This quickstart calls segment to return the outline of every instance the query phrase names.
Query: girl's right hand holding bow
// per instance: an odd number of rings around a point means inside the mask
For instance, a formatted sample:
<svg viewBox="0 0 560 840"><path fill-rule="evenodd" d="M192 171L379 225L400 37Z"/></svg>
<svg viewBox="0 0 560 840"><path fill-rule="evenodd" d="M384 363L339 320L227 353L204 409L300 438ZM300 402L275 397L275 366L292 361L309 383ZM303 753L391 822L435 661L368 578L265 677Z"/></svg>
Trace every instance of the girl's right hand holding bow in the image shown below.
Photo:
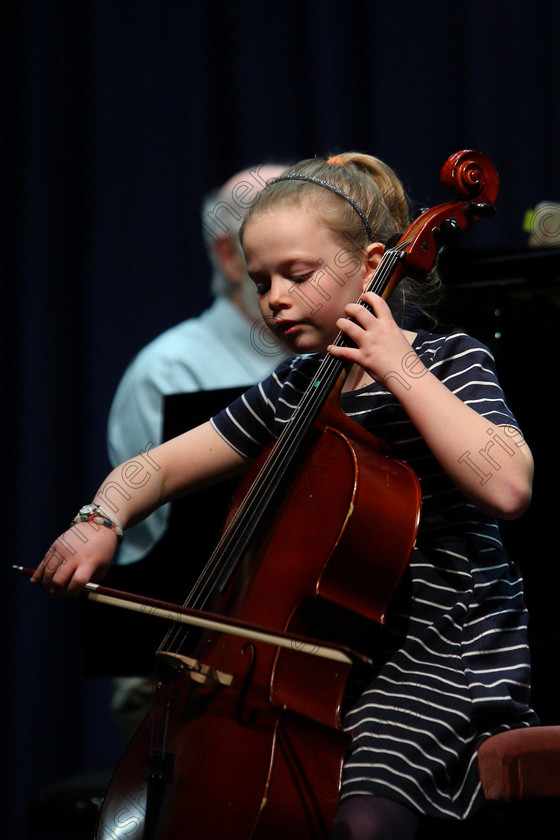
<svg viewBox="0 0 560 840"><path fill-rule="evenodd" d="M94 526L89 522L82 522L74 525L57 538L47 552L31 578L32 582L41 582L48 593L52 595L78 593L87 582L101 580L108 570L118 545L115 533L109 528L101 526Z"/></svg>

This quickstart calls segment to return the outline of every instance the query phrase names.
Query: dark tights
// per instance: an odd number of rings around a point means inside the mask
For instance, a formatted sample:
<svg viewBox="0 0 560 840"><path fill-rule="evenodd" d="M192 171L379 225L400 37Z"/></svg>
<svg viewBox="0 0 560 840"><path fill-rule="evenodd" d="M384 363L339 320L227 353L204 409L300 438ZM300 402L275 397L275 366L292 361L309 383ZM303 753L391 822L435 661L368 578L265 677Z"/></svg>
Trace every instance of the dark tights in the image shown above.
<svg viewBox="0 0 560 840"><path fill-rule="evenodd" d="M342 801L335 819L331 836L331 840L414 840L418 826L418 816L407 807L395 801L381 797L369 795L354 795Z"/></svg>

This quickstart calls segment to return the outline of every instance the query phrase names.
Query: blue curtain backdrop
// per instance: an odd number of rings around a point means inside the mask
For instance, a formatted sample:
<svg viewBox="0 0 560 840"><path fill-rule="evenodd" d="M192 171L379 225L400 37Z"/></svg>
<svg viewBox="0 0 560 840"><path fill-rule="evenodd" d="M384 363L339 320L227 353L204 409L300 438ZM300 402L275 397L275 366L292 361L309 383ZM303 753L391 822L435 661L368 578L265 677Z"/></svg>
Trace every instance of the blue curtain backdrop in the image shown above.
<svg viewBox="0 0 560 840"><path fill-rule="evenodd" d="M119 753L118 737L107 713L108 681L84 675L75 602L53 601L8 570L12 563L35 566L50 543L106 475L105 425L111 398L127 363L144 344L177 321L200 312L209 303L208 266L200 233L199 207L202 194L243 167L268 160L295 160L329 151L356 149L378 153L402 175L418 207L447 199L438 186L439 170L450 152L479 147L493 160L502 178L496 217L470 228L463 240L464 249L516 249L525 247L524 212L541 200L560 200L560 51L560 4L538 0L517 3L482 0L443 2L300 0L192 3L185 0L8 0L2 4L1 192L2 212L2 406L3 482L2 643L4 684L2 832L12 840L26 839L26 804L45 786L61 777L111 766ZM503 367L509 380L524 382L516 408L525 410L534 372L545 368L555 386L553 346L531 353L540 325L532 323L518 339L528 352L521 368ZM545 527L534 539L538 548L528 562L545 581L554 561L553 536ZM549 461L557 461L558 436L544 412L533 432Z"/></svg>

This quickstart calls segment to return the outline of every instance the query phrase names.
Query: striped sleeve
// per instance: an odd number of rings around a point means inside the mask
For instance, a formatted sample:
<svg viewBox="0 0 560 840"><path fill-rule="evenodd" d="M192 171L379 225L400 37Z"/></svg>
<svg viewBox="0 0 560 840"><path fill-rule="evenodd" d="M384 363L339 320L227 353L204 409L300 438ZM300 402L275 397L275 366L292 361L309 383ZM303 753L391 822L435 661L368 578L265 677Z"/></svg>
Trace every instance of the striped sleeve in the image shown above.
<svg viewBox="0 0 560 840"><path fill-rule="evenodd" d="M273 410L269 400L266 395L270 385L266 379L264 382L254 386L238 398L229 406L211 419L211 423L217 432L237 451L245 457L250 458L255 458L272 439L273 435L271 430Z"/></svg>
<svg viewBox="0 0 560 840"><path fill-rule="evenodd" d="M494 358L487 347L464 333L456 333L439 338L429 370L449 388L457 397L491 422L497 425L519 428L516 420L506 401L504 394L498 380Z"/></svg>
<svg viewBox="0 0 560 840"><path fill-rule="evenodd" d="M269 377L250 389L227 408L210 420L216 430L230 445L247 458L254 458L277 436L293 412L310 381L311 371L317 363L315 357L310 364L311 357L295 357L282 363Z"/></svg>

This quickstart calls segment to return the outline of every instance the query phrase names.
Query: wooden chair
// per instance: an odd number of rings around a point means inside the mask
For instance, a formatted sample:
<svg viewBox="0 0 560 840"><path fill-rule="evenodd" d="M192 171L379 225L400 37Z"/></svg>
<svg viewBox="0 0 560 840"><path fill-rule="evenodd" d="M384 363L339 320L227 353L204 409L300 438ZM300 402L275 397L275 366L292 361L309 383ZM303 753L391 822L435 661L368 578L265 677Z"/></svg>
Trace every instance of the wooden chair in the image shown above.
<svg viewBox="0 0 560 840"><path fill-rule="evenodd" d="M486 800L498 800L510 802L543 797L560 797L560 725L525 728L502 732L488 738L481 746L478 753L478 768Z"/></svg>
<svg viewBox="0 0 560 840"><path fill-rule="evenodd" d="M560 725L517 729L496 734L484 741L478 751L478 768L486 800L485 806L468 819L459 822L426 818L422 822L417 840L510 840L556 840L560 835Z"/></svg>

